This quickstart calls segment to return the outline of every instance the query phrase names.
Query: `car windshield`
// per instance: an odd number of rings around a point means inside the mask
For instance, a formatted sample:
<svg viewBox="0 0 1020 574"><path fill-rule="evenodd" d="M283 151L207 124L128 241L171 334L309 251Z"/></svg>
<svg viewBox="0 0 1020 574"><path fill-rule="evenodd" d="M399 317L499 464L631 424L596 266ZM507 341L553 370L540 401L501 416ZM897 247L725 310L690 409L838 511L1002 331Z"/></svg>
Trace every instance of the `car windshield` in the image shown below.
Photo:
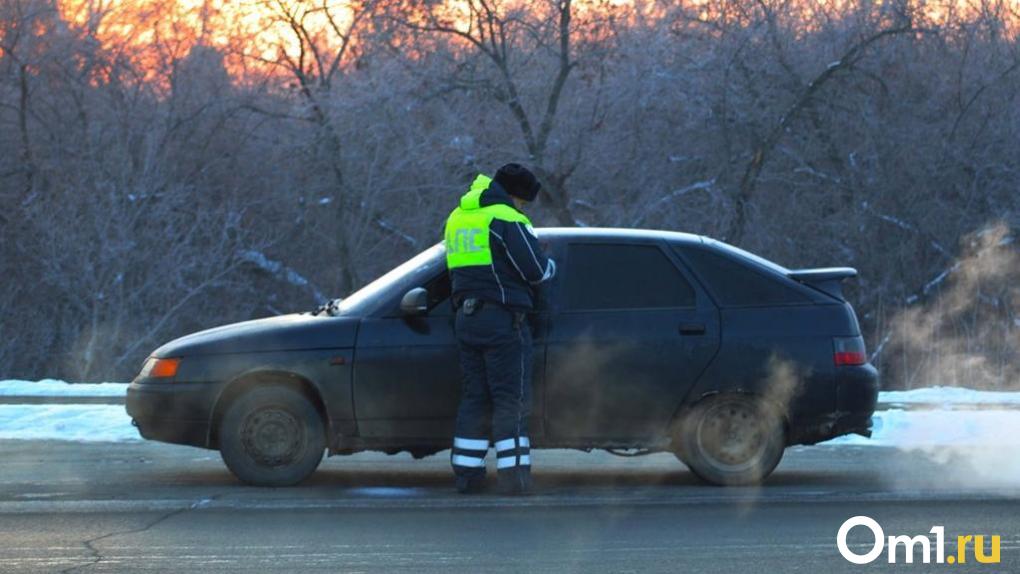
<svg viewBox="0 0 1020 574"><path fill-rule="evenodd" d="M765 268L783 275L788 275L790 270L778 264L746 251L726 243L705 237L703 240L707 245L713 246L726 252L754 263Z"/></svg>
<svg viewBox="0 0 1020 574"><path fill-rule="evenodd" d="M382 295L391 290L399 289L405 282L406 277L417 275L421 271L431 268L436 261L441 258L445 250L443 244L439 243L429 248L396 267L341 301L337 308L338 314L351 314L363 312L367 306L375 304Z"/></svg>

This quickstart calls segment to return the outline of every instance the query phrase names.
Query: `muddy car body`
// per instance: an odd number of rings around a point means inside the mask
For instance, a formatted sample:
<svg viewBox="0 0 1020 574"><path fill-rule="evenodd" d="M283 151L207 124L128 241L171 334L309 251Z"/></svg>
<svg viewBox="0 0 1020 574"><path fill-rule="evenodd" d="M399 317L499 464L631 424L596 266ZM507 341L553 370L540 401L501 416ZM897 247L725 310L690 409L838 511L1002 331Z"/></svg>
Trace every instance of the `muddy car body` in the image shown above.
<svg viewBox="0 0 1020 574"><path fill-rule="evenodd" d="M841 282L856 273L846 268L793 271L709 238L672 232L590 229L539 229L541 241L559 264L560 274L542 290L537 310L530 319L535 337L531 448L624 449L673 452L703 479L723 485L761 481L777 465L786 445L814 443L848 433L868 434L878 391L877 371L866 360L857 318L841 292ZM221 450L228 468L251 484L295 484L315 469L324 450L341 455L370 450L425 456L449 448L461 382L442 247L437 244L341 302L332 312L293 314L220 327L180 338L157 349L128 390L127 409L145 438Z"/></svg>

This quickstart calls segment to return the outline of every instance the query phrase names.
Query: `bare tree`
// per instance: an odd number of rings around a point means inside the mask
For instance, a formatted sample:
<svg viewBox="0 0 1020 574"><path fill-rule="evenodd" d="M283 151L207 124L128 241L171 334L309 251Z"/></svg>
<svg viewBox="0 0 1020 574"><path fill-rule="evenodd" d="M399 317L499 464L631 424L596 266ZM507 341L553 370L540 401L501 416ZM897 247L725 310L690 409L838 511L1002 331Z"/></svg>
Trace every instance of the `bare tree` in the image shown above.
<svg viewBox="0 0 1020 574"><path fill-rule="evenodd" d="M314 127L316 141L322 146L325 165L333 179L336 200L332 202L336 222L335 233L328 246L336 253L335 263L339 271L338 291L347 294L354 287L357 277L351 242L345 223L360 218L361 193L349 185L343 163L343 140L329 108L334 90L351 58L356 57L356 32L370 14L372 2L340 2L329 0L306 2L295 0L265 0L257 3L258 9L271 15L268 25L287 30L289 34L280 36L275 45L275 56L271 60L260 54L245 53L245 57L252 58L283 71L293 78L307 111L301 117ZM273 114L259 108L252 108L265 113Z"/></svg>
<svg viewBox="0 0 1020 574"><path fill-rule="evenodd" d="M549 155L550 141L561 115L560 110L567 82L583 56L577 54L576 37L579 33L572 0L556 0L526 9L524 5L482 0L471 0L463 4L465 12L460 13L443 4L411 2L401 13L400 22L414 31L446 35L462 42L465 47L483 56L497 74L494 82L461 81L460 86L481 85L508 110L514 119L528 158L544 183L541 196L560 225L578 225L578 220L572 208L567 182L578 166L580 158L575 157L553 164ZM538 66L548 76L535 84L539 97L524 93L531 87L526 84L529 73L524 68ZM548 67L534 57L543 55L552 56L552 65Z"/></svg>
<svg viewBox="0 0 1020 574"><path fill-rule="evenodd" d="M956 357L970 353L994 369L980 370L985 385L1014 386L1017 301L1009 286L1020 219L1020 53L1015 36L1020 16L1012 2L994 0L936 12L923 3L820 3L797 0L613 3L387 0L380 2L262 0L252 3L58 3L46 0L0 0L0 150L0 292L0 376L125 379L158 343L198 329L268 314L306 310L322 299L347 293L440 238L443 219L472 175L511 158L536 165L547 190L535 221L676 229L728 239L788 266L854 265L862 277L847 288L888 386L919 384L918 373L945 366L936 353L946 341ZM928 326L922 337L905 340L903 324ZM950 370L959 381L977 371ZM985 261L1007 261L993 274Z"/></svg>

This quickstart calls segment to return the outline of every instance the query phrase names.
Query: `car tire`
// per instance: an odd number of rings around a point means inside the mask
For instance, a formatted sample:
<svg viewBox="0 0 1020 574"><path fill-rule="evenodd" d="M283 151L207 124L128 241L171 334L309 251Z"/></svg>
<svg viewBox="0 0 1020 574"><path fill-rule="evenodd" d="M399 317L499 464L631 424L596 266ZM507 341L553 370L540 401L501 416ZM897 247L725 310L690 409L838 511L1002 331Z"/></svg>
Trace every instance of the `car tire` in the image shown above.
<svg viewBox="0 0 1020 574"><path fill-rule="evenodd" d="M753 395L731 393L711 396L701 401L681 416L673 437L675 455L700 478L712 484L726 486L757 484L766 478L780 462L785 448L785 436L783 420L778 411Z"/></svg>
<svg viewBox="0 0 1020 574"><path fill-rule="evenodd" d="M227 409L219 429L219 446L222 459L233 474L242 481L253 486L290 486L299 483L314 472L322 460L325 448L325 433L322 419L314 404L305 396L296 390L280 386L268 386L253 389L238 397Z"/></svg>

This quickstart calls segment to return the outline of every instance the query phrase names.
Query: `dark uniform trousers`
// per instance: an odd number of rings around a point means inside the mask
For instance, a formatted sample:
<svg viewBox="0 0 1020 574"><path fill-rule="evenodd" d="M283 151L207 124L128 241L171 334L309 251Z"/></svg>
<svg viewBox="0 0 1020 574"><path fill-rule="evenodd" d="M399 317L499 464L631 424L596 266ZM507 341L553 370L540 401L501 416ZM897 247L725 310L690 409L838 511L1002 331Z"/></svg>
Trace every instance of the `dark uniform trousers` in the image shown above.
<svg viewBox="0 0 1020 574"><path fill-rule="evenodd" d="M496 449L500 484L523 490L530 488L530 445L527 428L531 405L532 337L525 315L489 301L475 309L465 303L457 312L455 323L463 381L456 423L452 462L455 475L472 479L485 477L485 458L491 439Z"/></svg>

